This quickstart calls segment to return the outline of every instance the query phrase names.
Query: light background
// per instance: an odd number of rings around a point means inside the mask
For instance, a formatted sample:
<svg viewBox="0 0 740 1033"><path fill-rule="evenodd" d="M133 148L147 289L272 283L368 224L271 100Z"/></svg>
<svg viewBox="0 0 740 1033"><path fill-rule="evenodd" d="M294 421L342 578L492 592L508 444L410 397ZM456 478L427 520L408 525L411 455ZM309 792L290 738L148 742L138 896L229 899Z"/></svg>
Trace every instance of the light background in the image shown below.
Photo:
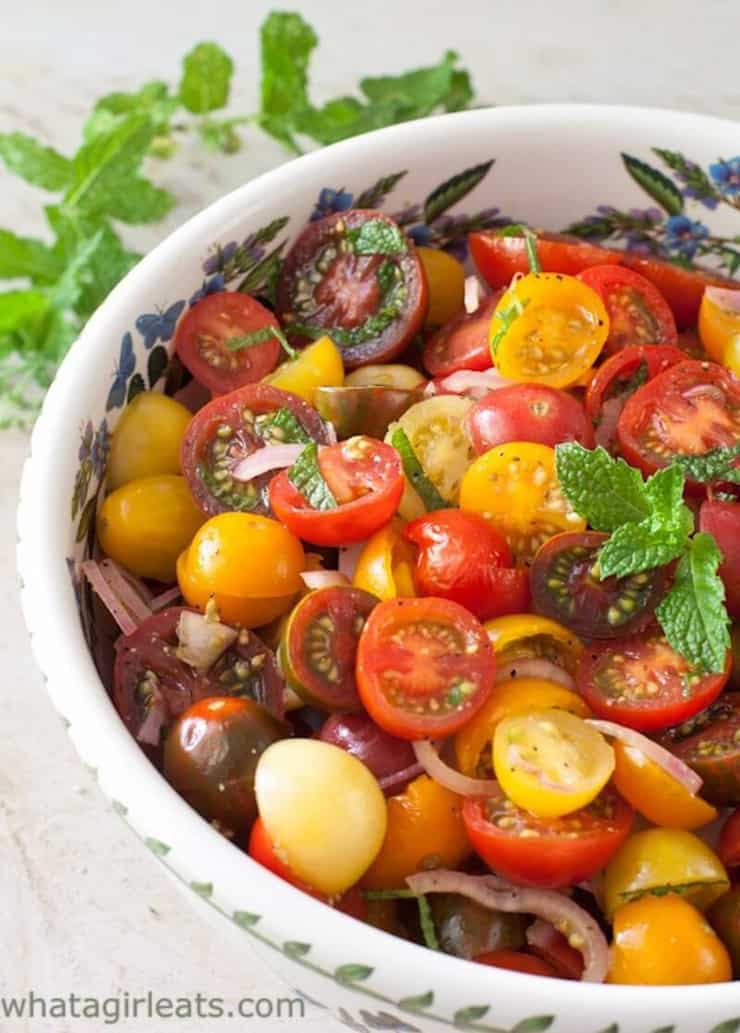
<svg viewBox="0 0 740 1033"><path fill-rule="evenodd" d="M15 591L14 530L17 483L27 444L24 433L0 433L0 994L97 994L156 992L174 997L199 991L224 997L281 995L286 991L247 949L236 953L232 941L205 925L108 805L77 758L47 699L27 646ZM349 90L362 73L395 72L437 60L448 46L457 49L473 72L480 100L502 104L566 100L676 107L734 118L740 113L737 42L740 37L739 0L706 0L701 4L679 0L457 0L376 0L367 4L314 0L291 4L313 23L323 42L314 60L314 95L318 101ZM128 89L149 78L177 79L180 55L200 39L218 39L237 62L232 112L253 112L257 96L257 27L273 4L260 0L167 3L160 0L0 0L0 131L21 129L42 137L62 150L75 147L83 116L95 98L114 89ZM130 234L130 242L144 250L194 211L286 157L273 140L247 130L244 150L235 157L215 157L187 144L172 162L157 167L157 181L173 190L182 202L166 223ZM303 1021L121 1023L116 1030L234 1033L250 1029L337 1032L342 1028L315 1010ZM40 194L0 171L0 224L25 235L43 231ZM97 1023L56 1021L0 1025L1 1033L101 1033Z"/></svg>

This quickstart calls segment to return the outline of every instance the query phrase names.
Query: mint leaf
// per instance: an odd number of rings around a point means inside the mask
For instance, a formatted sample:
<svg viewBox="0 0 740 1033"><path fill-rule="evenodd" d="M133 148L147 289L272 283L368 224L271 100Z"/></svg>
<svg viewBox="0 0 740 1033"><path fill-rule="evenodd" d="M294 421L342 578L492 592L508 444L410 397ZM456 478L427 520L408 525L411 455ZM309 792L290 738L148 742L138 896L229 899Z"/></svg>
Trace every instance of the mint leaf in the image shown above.
<svg viewBox="0 0 740 1033"><path fill-rule="evenodd" d="M211 42L203 42L194 47L185 57L183 63L183 74L179 90L179 95L185 107L191 112L197 114L205 114L225 106L228 102L231 79L234 68L233 61L218 44Z"/></svg>
<svg viewBox="0 0 740 1033"><path fill-rule="evenodd" d="M126 191L112 195L107 206L107 215L130 224L143 224L157 221L167 215L175 203L175 197L168 191L156 186L148 179L138 176L134 176L129 179Z"/></svg>
<svg viewBox="0 0 740 1033"><path fill-rule="evenodd" d="M10 231L0 229L0 278L12 279L22 277L28 278L35 283L47 283L52 281L61 273L61 265L51 248L38 239L20 237Z"/></svg>
<svg viewBox="0 0 740 1033"><path fill-rule="evenodd" d="M240 150L242 142L241 137L236 128L249 122L248 117L233 117L228 119L217 120L209 118L204 119L198 126L198 131L202 141L210 149L219 151L225 154L233 154Z"/></svg>
<svg viewBox="0 0 740 1033"><path fill-rule="evenodd" d="M372 219L365 222L357 229L353 229L348 232L348 236L354 251L358 255L392 255L405 254L407 246L404 236L398 227L381 219Z"/></svg>
<svg viewBox="0 0 740 1033"><path fill-rule="evenodd" d="M495 311L491 326L490 350L495 363L496 354L501 343L515 321L524 311L529 302L529 299L520 300L516 299L504 309Z"/></svg>
<svg viewBox="0 0 740 1033"><path fill-rule="evenodd" d="M282 330L278 327L269 325L257 330L230 338L225 341L225 346L229 351L236 352L258 345L273 338L277 339L283 349L291 359L296 358L298 354L297 350L291 346Z"/></svg>
<svg viewBox="0 0 740 1033"><path fill-rule="evenodd" d="M78 150L73 160L73 171L72 180L62 202L62 207L67 211L75 209L88 215L109 213L120 204L125 204L123 198L152 140L154 132L151 121L146 117L131 114L109 132L95 136Z"/></svg>
<svg viewBox="0 0 740 1033"><path fill-rule="evenodd" d="M32 326L35 332L39 319L48 311L49 301L45 292L38 290L19 290L0 293L0 351L12 350L13 343L8 336L26 327Z"/></svg>
<svg viewBox="0 0 740 1033"><path fill-rule="evenodd" d="M178 96L171 93L167 84L161 81L153 81L143 85L137 92L115 92L104 96L98 101L83 128L84 139L89 141L95 136L111 132L126 117L132 114L149 117L157 136L165 136L170 133L172 117L180 107L181 102Z"/></svg>
<svg viewBox="0 0 740 1033"><path fill-rule="evenodd" d="M683 472L679 467L672 465L658 471L648 479L644 486L647 499L651 509L651 519L662 524L668 528L679 519L678 514L685 505L683 499L685 480Z"/></svg>
<svg viewBox="0 0 740 1033"><path fill-rule="evenodd" d="M556 471L562 491L573 509L596 530L611 532L626 523L639 523L651 514L650 500L640 473L621 459L614 459L600 446L590 451L574 441L556 446Z"/></svg>
<svg viewBox="0 0 740 1033"><path fill-rule="evenodd" d="M255 423L256 428L264 441L269 444L300 443L308 444L313 440L290 409L282 408L273 412L257 416Z"/></svg>
<svg viewBox="0 0 740 1033"><path fill-rule="evenodd" d="M52 148L41 144L33 138L21 132L0 134L0 155L9 170L33 185L52 191L61 190L66 186L72 175L71 161Z"/></svg>
<svg viewBox="0 0 740 1033"><path fill-rule="evenodd" d="M318 465L318 445L314 442L310 442L302 452L288 472L288 478L293 485L315 510L328 510L337 508L337 502L322 475Z"/></svg>
<svg viewBox="0 0 740 1033"><path fill-rule="evenodd" d="M391 444L398 451L406 477L420 498L425 508L428 512L449 507L449 503L445 501L432 481L426 474L420 462L406 433L402 427L396 427L391 436Z"/></svg>
<svg viewBox="0 0 740 1033"><path fill-rule="evenodd" d="M671 562L683 554L693 527L693 517L687 508L683 507L672 523L667 525L659 520L649 519L643 522L625 524L615 530L599 552L598 561L602 579L611 576L623 577L653 569Z"/></svg>
<svg viewBox="0 0 740 1033"><path fill-rule="evenodd" d="M721 481L733 483L740 483L740 443L730 446L724 446L699 455L681 455L673 457L672 463L678 465L691 480L706 483Z"/></svg>
<svg viewBox="0 0 740 1033"><path fill-rule="evenodd" d="M713 536L699 532L693 538L685 554L678 565L673 586L655 612L669 643L693 664L706 673L719 673L723 671L730 642L730 620L724 605L725 591L723 583L717 572L722 559L722 554Z"/></svg>
<svg viewBox="0 0 740 1033"><path fill-rule="evenodd" d="M262 71L260 91L261 99L259 122L263 129L297 154L300 150L293 137L299 117L309 110L307 87L309 58L318 42L316 34L298 13L272 12L264 21L260 30Z"/></svg>

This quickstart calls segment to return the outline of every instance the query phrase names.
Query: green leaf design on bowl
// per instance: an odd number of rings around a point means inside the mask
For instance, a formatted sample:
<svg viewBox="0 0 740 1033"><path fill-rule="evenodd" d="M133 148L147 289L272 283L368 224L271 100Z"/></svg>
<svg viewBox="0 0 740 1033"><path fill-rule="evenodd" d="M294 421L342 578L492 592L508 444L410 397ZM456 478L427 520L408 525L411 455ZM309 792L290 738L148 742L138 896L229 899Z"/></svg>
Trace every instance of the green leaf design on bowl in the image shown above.
<svg viewBox="0 0 740 1033"><path fill-rule="evenodd" d="M728 1020L727 1020L717 1025L710 1030L709 1033L738 1033L740 1030L740 1017Z"/></svg>
<svg viewBox="0 0 740 1033"><path fill-rule="evenodd" d="M158 839L151 837L146 837L145 842L146 846L156 855L159 857L165 857L170 851L172 847Z"/></svg>
<svg viewBox="0 0 740 1033"><path fill-rule="evenodd" d="M495 159L490 160L467 169L455 175L435 188L428 196L424 203L424 219L427 224L431 223L453 205L470 193L485 177L490 170L494 163Z"/></svg>
<svg viewBox="0 0 740 1033"><path fill-rule="evenodd" d="M550 1028L555 1020L555 1016L536 1016L523 1020L518 1023L511 1029L510 1033L542 1033Z"/></svg>
<svg viewBox="0 0 740 1033"><path fill-rule="evenodd" d="M433 1006L434 1002L434 992L430 990L425 993L413 996L402 998L398 1003L398 1007L406 1011L416 1012L425 1010Z"/></svg>
<svg viewBox="0 0 740 1033"><path fill-rule="evenodd" d="M474 1005L457 1010L454 1014L453 1019L454 1025L459 1027L464 1028L484 1017L490 1010L490 1006L486 1005Z"/></svg>
<svg viewBox="0 0 740 1033"><path fill-rule="evenodd" d="M261 916L252 912L242 911L235 911L232 916L235 923L243 929L250 929L257 925L261 920Z"/></svg>
<svg viewBox="0 0 740 1033"><path fill-rule="evenodd" d="M288 958L297 959L305 957L311 951L311 945L302 942L292 941L286 941L282 947L283 952Z"/></svg>
<svg viewBox="0 0 740 1033"><path fill-rule="evenodd" d="M209 898L213 895L213 883L209 882L194 881L190 881L190 886L200 897Z"/></svg>
<svg viewBox="0 0 740 1033"><path fill-rule="evenodd" d="M374 970L372 967L366 965L354 963L349 963L341 966L336 969L334 975L336 980L343 984L350 984L368 979L373 974Z"/></svg>
<svg viewBox="0 0 740 1033"><path fill-rule="evenodd" d="M681 193L673 182L664 173L635 157L622 153L622 159L627 171L637 184L670 215L680 214L684 208L684 200Z"/></svg>

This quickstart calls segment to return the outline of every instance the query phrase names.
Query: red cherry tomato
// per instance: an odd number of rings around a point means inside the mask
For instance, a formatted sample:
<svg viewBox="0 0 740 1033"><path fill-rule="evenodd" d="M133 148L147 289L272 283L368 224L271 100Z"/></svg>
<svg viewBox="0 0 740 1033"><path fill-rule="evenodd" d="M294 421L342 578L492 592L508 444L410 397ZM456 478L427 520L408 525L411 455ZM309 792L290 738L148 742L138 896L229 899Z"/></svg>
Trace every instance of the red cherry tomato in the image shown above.
<svg viewBox="0 0 740 1033"><path fill-rule="evenodd" d="M715 363L689 360L671 367L640 388L626 402L618 422L617 435L620 448L626 460L649 474L671 462L675 455L701 454L722 446L740 444L740 381L730 371ZM699 486L688 477L686 482L696 490Z"/></svg>
<svg viewBox="0 0 740 1033"><path fill-rule="evenodd" d="M464 606L482 621L512 613L522 613L528 608L529 592L526 570L511 570L511 552L503 536L478 514L457 509L447 509L430 513L411 522L404 528L404 536L418 547L414 577L420 595L449 599Z"/></svg>
<svg viewBox="0 0 740 1033"><path fill-rule="evenodd" d="M378 211L354 209L311 222L301 233L284 259L277 290L276 309L287 333L298 340L328 334L342 350L345 367L350 368L390 359L404 349L421 329L427 311L428 289L422 265L414 247L391 218Z"/></svg>
<svg viewBox="0 0 740 1033"><path fill-rule="evenodd" d="M423 355L424 366L433 377L444 377L460 370L482 371L492 366L489 338L490 325L494 310L503 292L499 290L483 300L474 313L461 313L436 331L425 343Z"/></svg>
<svg viewBox="0 0 740 1033"><path fill-rule="evenodd" d="M668 304L655 286L639 273L616 264L607 264L586 269L578 277L600 295L609 315L609 332L603 354L608 357L631 345L676 345L678 337L675 320Z"/></svg>
<svg viewBox="0 0 740 1033"><path fill-rule="evenodd" d="M724 673L703 675L692 669L687 660L671 647L659 628L652 626L645 631L624 639L593 643L584 651L577 674L577 688L597 716L643 732L658 731L683 722L697 714L717 698L729 677L730 653Z"/></svg>
<svg viewBox="0 0 740 1033"><path fill-rule="evenodd" d="M588 878L604 867L629 834L634 817L633 810L614 792L608 789L587 807L564 817L552 819L538 818L512 804L501 791L496 795L485 798L466 797L463 808L463 816L466 830L475 851L496 872L520 885L554 889L571 886Z"/></svg>
<svg viewBox="0 0 740 1033"><path fill-rule="evenodd" d="M396 511L403 493L404 477L400 459L395 449L384 443L365 436L359 436L320 450L318 458L318 467L337 504L334 508L316 509L289 479L289 472L283 471L271 480L269 491L270 503L275 514L289 530L302 539L317 545L338 546L361 541L388 522Z"/></svg>
<svg viewBox="0 0 740 1033"><path fill-rule="evenodd" d="M356 675L361 700L373 720L392 735L409 740L448 736L461 728L486 703L494 682L496 659L484 628L468 610L450 600L428 597L395 599L380 603L370 614L359 642Z"/></svg>
<svg viewBox="0 0 740 1033"><path fill-rule="evenodd" d="M553 967L561 978L581 980L584 967L584 961L582 953L571 946L566 937L552 925L541 920L537 925L537 936L527 937L529 949L535 954Z"/></svg>
<svg viewBox="0 0 740 1033"><path fill-rule="evenodd" d="M575 275L590 267L606 264L622 265L639 273L659 289L672 311L679 331L696 327L700 303L706 286L712 285L736 288L738 282L708 271L697 269L686 269L664 260L606 248L575 238L557 234L538 233L537 249L543 271ZM494 288L508 285L515 273L528 273L529 266L524 239L520 236L503 236L495 231L483 231L468 235L471 255L482 277Z"/></svg>
<svg viewBox="0 0 740 1033"><path fill-rule="evenodd" d="M726 819L721 831L718 847L718 854L723 864L728 868L735 868L740 866L740 806Z"/></svg>
<svg viewBox="0 0 740 1033"><path fill-rule="evenodd" d="M269 327L279 328L278 320L271 311L246 294L225 291L208 295L191 308L180 322L176 332L175 345L178 356L195 378L216 394L224 394L242 386L259 380L274 369L280 356L280 344L277 337L269 336L263 341L239 348L240 339Z"/></svg>
<svg viewBox="0 0 740 1033"><path fill-rule="evenodd" d="M484 953L473 959L477 963L514 971L551 978L558 978L558 972L549 964L541 958L523 952L505 949Z"/></svg>
<svg viewBox="0 0 740 1033"><path fill-rule="evenodd" d="M304 892L323 902L327 902L329 898L315 890L296 876L285 862L281 860L269 836L261 818L257 817L252 827L249 839L248 850L250 857L282 879Z"/></svg>
<svg viewBox="0 0 740 1033"><path fill-rule="evenodd" d="M595 428L595 442L613 452L616 444L616 430L619 417L629 397L644 384L677 363L686 361L687 356L680 348L666 345L632 345L623 348L604 362L597 370L587 389L585 399L586 410Z"/></svg>
<svg viewBox="0 0 740 1033"><path fill-rule="evenodd" d="M253 384L214 399L197 412L189 424L182 444L181 465L196 504L209 516L230 510L238 510L265 515L269 513L268 486L273 473L267 472L248 480L235 479L232 474L242 460L268 445L278 443L279 430L273 435L275 417L294 419L302 432L321 445L328 442L326 427L316 411L298 396L266 384Z"/></svg>
<svg viewBox="0 0 740 1033"><path fill-rule="evenodd" d="M727 610L733 618L740 619L740 501L732 502L710 500L702 503L699 514L699 529L713 535L723 555L723 562L718 570L725 586Z"/></svg>
<svg viewBox="0 0 740 1033"><path fill-rule="evenodd" d="M577 441L589 449L594 445L593 430L581 403L567 392L544 385L532 384L517 384L495 390L476 403L466 417L465 426L477 454L481 454L498 445L514 441L535 442L553 447L565 441Z"/></svg>

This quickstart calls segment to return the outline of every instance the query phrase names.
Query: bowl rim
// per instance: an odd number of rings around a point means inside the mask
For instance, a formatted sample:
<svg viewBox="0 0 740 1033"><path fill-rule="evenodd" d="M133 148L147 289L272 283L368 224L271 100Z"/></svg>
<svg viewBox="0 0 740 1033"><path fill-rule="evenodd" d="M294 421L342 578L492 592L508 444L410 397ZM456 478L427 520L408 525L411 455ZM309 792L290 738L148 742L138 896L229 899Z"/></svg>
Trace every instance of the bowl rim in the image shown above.
<svg viewBox="0 0 740 1033"><path fill-rule="evenodd" d="M84 638L65 561L65 524L56 514L68 512L69 488L59 473L58 444L69 433L69 409L90 388L85 373L85 354L110 352L107 324L120 325L120 315L130 296L144 291L157 269L176 261L180 252L204 247L213 237L213 228L260 205L267 191L278 193L304 174L331 168L337 158L350 157L360 165L364 157L396 142L408 145L447 141L451 131L467 134L499 128L525 133L552 122L576 123L583 132L593 129L617 138L620 123L627 134L636 127L681 127L683 132L740 138L740 124L727 119L665 108L594 104L539 104L480 109L431 117L382 129L307 154L265 172L212 203L171 233L138 263L95 312L68 354L48 392L34 430L21 481L17 528L22 607L33 650L55 706L67 720L77 752L99 767L101 787L106 794L106 766L130 766L139 790L146 792L146 806L138 808L156 823L183 829L175 839L199 841L214 859L214 868L229 869L237 853L255 899L273 898L265 916L280 911L276 901L281 897L295 924L322 930L316 941L338 951L351 929L354 953L364 942L371 957L393 956L393 965L411 971L422 969L430 986L465 985L467 994L491 1001L512 985L547 998L547 1010L567 1012L573 1003L573 986L566 980L533 981L531 976L480 966L409 943L328 908L267 871L228 842L181 799L143 755L122 724L97 673ZM713 1010L726 1006L728 1015L738 1008L737 983L695 986L627 986L579 984L579 1005L599 1010L628 1004L630 1013L667 1011L678 1016L697 1013L711 992Z"/></svg>

